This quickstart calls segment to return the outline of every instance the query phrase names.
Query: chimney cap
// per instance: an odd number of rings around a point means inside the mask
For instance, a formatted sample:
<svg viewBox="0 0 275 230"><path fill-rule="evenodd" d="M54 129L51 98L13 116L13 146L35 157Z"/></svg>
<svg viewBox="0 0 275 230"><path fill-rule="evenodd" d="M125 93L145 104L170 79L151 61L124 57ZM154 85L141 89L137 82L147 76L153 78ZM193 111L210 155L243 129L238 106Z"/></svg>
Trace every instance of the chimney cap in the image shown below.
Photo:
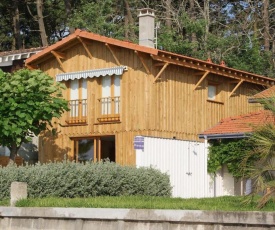
<svg viewBox="0 0 275 230"><path fill-rule="evenodd" d="M142 16L147 15L155 16L155 10L154 10L150 8L141 8L143 9L138 9L139 14L138 17Z"/></svg>

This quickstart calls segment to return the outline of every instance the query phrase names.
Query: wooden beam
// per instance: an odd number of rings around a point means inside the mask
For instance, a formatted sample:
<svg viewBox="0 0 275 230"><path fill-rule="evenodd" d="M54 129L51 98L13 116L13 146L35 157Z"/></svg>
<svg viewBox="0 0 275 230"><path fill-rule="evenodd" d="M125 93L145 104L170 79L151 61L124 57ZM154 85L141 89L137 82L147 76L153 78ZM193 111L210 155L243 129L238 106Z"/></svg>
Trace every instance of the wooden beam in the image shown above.
<svg viewBox="0 0 275 230"><path fill-rule="evenodd" d="M38 67L34 65L26 64L26 67L31 70L39 69L38 68Z"/></svg>
<svg viewBox="0 0 275 230"><path fill-rule="evenodd" d="M66 59L66 55L67 54L56 51L51 51L52 54L57 57L61 59Z"/></svg>
<svg viewBox="0 0 275 230"><path fill-rule="evenodd" d="M80 41L84 48L90 59L92 59L93 58L91 53L88 48L87 44L78 36L77 39Z"/></svg>
<svg viewBox="0 0 275 230"><path fill-rule="evenodd" d="M231 69L231 70L226 67L221 66L220 71L216 69L214 64L210 63L205 63L205 65L197 65L193 63L189 62L189 60L187 59L183 59L179 61L175 59L171 59L164 57L163 57L156 55L151 54L152 59L156 61L163 62L167 62L174 65L177 65L185 67L202 71L208 71L217 75L224 76L229 78L241 80L242 79L245 81L260 85L268 86L275 85L274 81L270 81L269 79L265 79L265 81L261 83L260 79L256 81L255 76L253 79L253 74L245 73L249 75L247 79L240 71L235 71Z"/></svg>
<svg viewBox="0 0 275 230"><path fill-rule="evenodd" d="M207 76L210 72L208 71L206 71L200 79L195 86L193 90L195 90L198 86Z"/></svg>
<svg viewBox="0 0 275 230"><path fill-rule="evenodd" d="M231 96L237 89L244 81L245 80L242 80L237 83L239 84L237 84L229 95L229 99Z"/></svg>
<svg viewBox="0 0 275 230"><path fill-rule="evenodd" d="M201 71L197 72L196 73L195 71L194 76L201 76L205 73Z"/></svg>
<svg viewBox="0 0 275 230"><path fill-rule="evenodd" d="M109 44L105 43L105 44L112 54L117 64L117 65L121 66L121 65L113 50Z"/></svg>
<svg viewBox="0 0 275 230"><path fill-rule="evenodd" d="M159 78L162 73L166 68L169 64L168 62L166 63L165 64L157 75L154 79L153 83L155 83L155 81Z"/></svg>
<svg viewBox="0 0 275 230"><path fill-rule="evenodd" d="M144 59L141 54L137 51L135 51L136 55L138 56L140 60L148 75L150 75L151 74L149 69L144 60Z"/></svg>
<svg viewBox="0 0 275 230"><path fill-rule="evenodd" d="M162 62L160 63L155 63L154 66L156 67L163 66L167 63L166 62Z"/></svg>
<svg viewBox="0 0 275 230"><path fill-rule="evenodd" d="M231 84L237 84L241 81L239 80L233 80L228 82Z"/></svg>
<svg viewBox="0 0 275 230"><path fill-rule="evenodd" d="M64 56L64 54L63 56L60 52L52 51L51 52L56 58L60 66L60 68L64 71L62 72L66 72L64 67L63 64L60 59L65 57Z"/></svg>

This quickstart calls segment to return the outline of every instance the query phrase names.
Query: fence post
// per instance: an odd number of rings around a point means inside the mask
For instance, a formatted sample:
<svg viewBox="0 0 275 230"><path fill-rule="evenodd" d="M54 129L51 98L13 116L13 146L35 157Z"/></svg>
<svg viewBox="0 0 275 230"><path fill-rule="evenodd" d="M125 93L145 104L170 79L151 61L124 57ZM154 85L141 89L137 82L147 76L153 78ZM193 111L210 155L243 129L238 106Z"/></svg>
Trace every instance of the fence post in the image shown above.
<svg viewBox="0 0 275 230"><path fill-rule="evenodd" d="M16 201L20 200L21 199L26 199L27 197L27 183L23 182L13 182L11 183L10 194L10 204L11 206L15 206Z"/></svg>

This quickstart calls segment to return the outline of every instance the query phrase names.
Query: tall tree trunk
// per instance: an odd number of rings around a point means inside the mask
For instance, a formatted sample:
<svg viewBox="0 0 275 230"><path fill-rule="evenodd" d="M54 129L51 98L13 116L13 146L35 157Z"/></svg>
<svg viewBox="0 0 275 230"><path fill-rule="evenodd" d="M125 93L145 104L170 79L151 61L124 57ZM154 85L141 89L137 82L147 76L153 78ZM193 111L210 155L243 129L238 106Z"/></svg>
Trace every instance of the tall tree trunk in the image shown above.
<svg viewBox="0 0 275 230"><path fill-rule="evenodd" d="M189 1L190 7L191 20L194 22L196 19L196 14L194 0L191 0ZM196 33L193 32L191 35L191 43L195 43L197 42L197 38ZM197 48L194 48L194 51L197 51Z"/></svg>
<svg viewBox="0 0 275 230"><path fill-rule="evenodd" d="M16 0L12 2L14 2L13 10L14 8L13 17L13 26L14 38L13 47L12 45L12 50L19 49L23 48L22 47L22 43L20 33L20 24L19 22L20 18L19 16L18 1Z"/></svg>
<svg viewBox="0 0 275 230"><path fill-rule="evenodd" d="M205 26L205 43L207 42L209 33L210 21L210 13L209 0L205 0L204 3L204 10Z"/></svg>
<svg viewBox="0 0 275 230"><path fill-rule="evenodd" d="M169 29L171 29L172 25L171 14L171 0L166 0L165 3L166 7L165 14L166 15L165 20L166 27Z"/></svg>
<svg viewBox="0 0 275 230"><path fill-rule="evenodd" d="M43 0L38 0L36 1L37 11L38 21L40 33L42 44L43 47L48 45L47 37L44 23L43 12Z"/></svg>
<svg viewBox="0 0 275 230"><path fill-rule="evenodd" d="M67 21L69 17L70 17L72 9L71 2L71 0L64 0L66 14L67 16ZM70 34L74 32L75 30L75 28L70 28L72 27L69 28Z"/></svg>
<svg viewBox="0 0 275 230"><path fill-rule="evenodd" d="M268 12L269 6L269 0L264 0L263 3L263 14L264 30L264 49L265 51L269 51L270 49L270 44L269 27L270 23L269 22L269 10Z"/></svg>
<svg viewBox="0 0 275 230"><path fill-rule="evenodd" d="M133 19L129 4L127 0L124 0L125 9L126 13L125 22L125 38L133 41L135 38L135 34L133 28L134 23L134 19Z"/></svg>
<svg viewBox="0 0 275 230"><path fill-rule="evenodd" d="M20 147L17 147L16 142L13 142L10 147L10 159L13 160L15 159L15 156L17 156L18 151Z"/></svg>

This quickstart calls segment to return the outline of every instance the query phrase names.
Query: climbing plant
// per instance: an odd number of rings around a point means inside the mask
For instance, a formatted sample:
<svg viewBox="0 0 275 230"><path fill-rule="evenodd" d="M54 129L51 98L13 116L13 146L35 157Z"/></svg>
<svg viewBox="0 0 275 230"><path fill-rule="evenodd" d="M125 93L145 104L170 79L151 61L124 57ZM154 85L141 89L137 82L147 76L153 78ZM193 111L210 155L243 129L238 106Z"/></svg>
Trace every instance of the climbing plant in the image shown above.
<svg viewBox="0 0 275 230"><path fill-rule="evenodd" d="M252 165L260 158L256 155L248 154L252 151L253 147L251 143L250 139L244 138L239 139L233 139L211 140L210 143L208 159L208 172L215 174L223 165L227 166L229 172L236 178L245 177L249 175L249 171Z"/></svg>

